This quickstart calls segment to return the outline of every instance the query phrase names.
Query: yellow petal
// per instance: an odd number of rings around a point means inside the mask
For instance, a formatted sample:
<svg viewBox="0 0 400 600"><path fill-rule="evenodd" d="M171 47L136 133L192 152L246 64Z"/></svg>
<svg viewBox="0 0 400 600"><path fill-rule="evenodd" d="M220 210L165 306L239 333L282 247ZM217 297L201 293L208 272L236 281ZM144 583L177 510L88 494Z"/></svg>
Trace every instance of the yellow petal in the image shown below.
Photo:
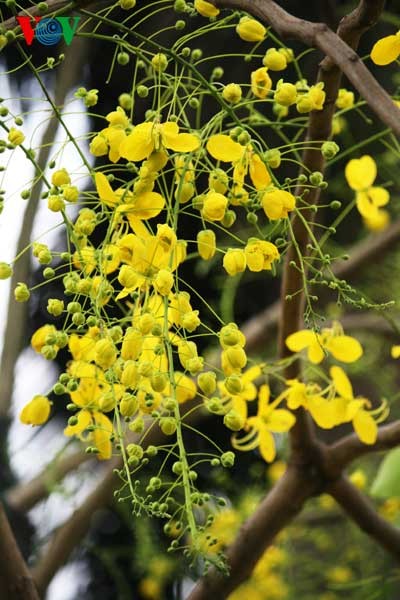
<svg viewBox="0 0 400 600"><path fill-rule="evenodd" d="M314 364L319 364L325 358L325 354L324 349L321 344L319 340L320 339L316 339L308 348L308 359Z"/></svg>
<svg viewBox="0 0 400 600"><path fill-rule="evenodd" d="M177 152L192 152L198 149L200 145L200 138L192 134L187 133L183 133L176 136L175 138L171 137L168 142L164 144L166 148L168 148Z"/></svg>
<svg viewBox="0 0 400 600"><path fill-rule="evenodd" d="M95 182L98 195L101 201L107 205L113 207L118 203L118 196L112 189L106 176L102 173L95 173Z"/></svg>
<svg viewBox="0 0 400 600"><path fill-rule="evenodd" d="M330 370L330 375L332 379L336 389L337 393L341 396L346 399L353 399L353 391L351 383L346 374L342 368L337 366L333 366Z"/></svg>
<svg viewBox="0 0 400 600"><path fill-rule="evenodd" d="M371 187L376 178L377 172L376 164L373 158L367 154L358 159L353 159L348 162L345 168L345 177L350 187L354 190L359 191L367 189Z"/></svg>
<svg viewBox="0 0 400 600"><path fill-rule="evenodd" d="M257 190L261 190L268 186L271 181L271 178L267 168L258 155L254 154L250 161L249 170L249 174L252 181L254 185Z"/></svg>
<svg viewBox="0 0 400 600"><path fill-rule="evenodd" d="M313 343L316 339L316 335L313 331L309 330L302 330L289 335L286 339L286 345L291 352L299 352Z"/></svg>
<svg viewBox="0 0 400 600"><path fill-rule="evenodd" d="M362 192L358 191L356 194L356 205L359 212L365 219L372 219L375 217L378 210L371 201L369 194L369 192Z"/></svg>
<svg viewBox="0 0 400 600"><path fill-rule="evenodd" d="M378 430L377 424L372 417L367 411L363 410L359 410L355 416L353 420L353 426L356 433L359 438L363 443L370 445L375 443L377 438Z"/></svg>
<svg viewBox="0 0 400 600"><path fill-rule="evenodd" d="M374 45L371 52L371 58L374 63L381 66L389 64L394 61L399 57L400 53L400 35L391 35L383 38L377 41Z"/></svg>
<svg viewBox="0 0 400 600"><path fill-rule="evenodd" d="M245 149L238 143L233 141L228 135L218 134L217 135L211 136L207 143L206 148L213 158L226 162L236 162L242 157Z"/></svg>
<svg viewBox="0 0 400 600"><path fill-rule="evenodd" d="M362 356L363 352L361 344L353 337L345 335L341 335L337 336L334 336L328 339L326 343L326 348L336 359L346 363L351 363L357 361Z"/></svg>
<svg viewBox="0 0 400 600"><path fill-rule="evenodd" d="M75 426L68 425L64 430L64 435L68 436L68 437L76 435L77 436L81 435L87 428L92 423L91 414L88 410L81 410L76 414L77 422Z"/></svg>
<svg viewBox="0 0 400 600"><path fill-rule="evenodd" d="M276 453L275 444L273 436L269 430L265 427L263 427L259 435L259 448L261 455L266 462L271 462L275 459Z"/></svg>
<svg viewBox="0 0 400 600"><path fill-rule="evenodd" d="M379 187L372 187L368 190L368 194L374 206L379 207L386 205L390 201L390 196L389 192L385 188Z"/></svg>
<svg viewBox="0 0 400 600"><path fill-rule="evenodd" d="M154 142L152 134L153 130L153 123L143 123L136 126L131 134L127 136L121 144L119 149L120 155L130 161L141 161L148 157L154 149Z"/></svg>
<svg viewBox="0 0 400 600"><path fill-rule="evenodd" d="M130 205L131 207L127 216L129 221L140 219L149 219L158 215L165 206L165 201L161 194L154 192L146 192L137 197L134 205Z"/></svg>
<svg viewBox="0 0 400 600"><path fill-rule="evenodd" d="M267 425L269 430L276 433L281 433L289 431L294 424L296 419L292 413L287 410L283 409L277 409L272 412L269 417Z"/></svg>
<svg viewBox="0 0 400 600"><path fill-rule="evenodd" d="M20 421L25 424L35 426L42 425L48 420L50 412L51 405L47 397L42 395L36 395L28 404L24 406L20 414Z"/></svg>
<svg viewBox="0 0 400 600"><path fill-rule="evenodd" d="M315 422L316 422L318 426L324 429L329 429L333 428L336 424L336 408L334 403L329 401L322 397L318 396L313 396L308 399L307 408Z"/></svg>
<svg viewBox="0 0 400 600"><path fill-rule="evenodd" d="M98 459L105 460L111 458L112 450L112 446L111 437L113 433L113 428L110 419L105 415L99 412L95 412L93 415L96 426L96 428L93 433L93 439L95 447L100 451L97 455Z"/></svg>

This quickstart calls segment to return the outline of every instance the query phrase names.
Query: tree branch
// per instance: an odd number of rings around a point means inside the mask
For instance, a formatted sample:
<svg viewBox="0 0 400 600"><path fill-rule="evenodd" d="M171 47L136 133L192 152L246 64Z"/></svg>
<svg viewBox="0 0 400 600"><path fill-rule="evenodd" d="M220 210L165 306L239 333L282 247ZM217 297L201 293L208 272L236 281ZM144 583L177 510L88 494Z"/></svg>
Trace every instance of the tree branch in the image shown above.
<svg viewBox="0 0 400 600"><path fill-rule="evenodd" d="M349 465L354 460L364 455L374 452L391 449L400 445L400 419L394 422L379 428L378 436L375 444L371 445L363 444L355 434L351 434L342 438L338 441L329 447L329 455L333 466L339 473Z"/></svg>
<svg viewBox="0 0 400 600"><path fill-rule="evenodd" d="M15 510L22 512L26 512L33 508L37 503L45 499L51 493L53 486L63 480L66 475L75 470L82 464L91 459L91 456L81 451L66 456L54 461L46 466L39 475L28 482L21 483L10 489L6 493L7 504Z"/></svg>
<svg viewBox="0 0 400 600"><path fill-rule="evenodd" d="M10 526L2 503L0 501L0 597L6 600L40 600L30 573L18 547Z"/></svg>
<svg viewBox="0 0 400 600"><path fill-rule="evenodd" d="M301 510L306 500L312 496L317 490L319 485L317 481L309 478L305 472L291 464L282 477L264 499L250 518L242 526L235 540L226 553L231 575L226 577L212 568L207 575L200 579L186 600L224 599L244 581L249 577L256 564L279 531L289 524Z"/></svg>
<svg viewBox="0 0 400 600"><path fill-rule="evenodd" d="M393 556L400 562L400 530L388 522L377 513L371 501L366 497L344 477L342 477L331 484L327 490L343 509L359 527L363 531L369 536L374 539Z"/></svg>

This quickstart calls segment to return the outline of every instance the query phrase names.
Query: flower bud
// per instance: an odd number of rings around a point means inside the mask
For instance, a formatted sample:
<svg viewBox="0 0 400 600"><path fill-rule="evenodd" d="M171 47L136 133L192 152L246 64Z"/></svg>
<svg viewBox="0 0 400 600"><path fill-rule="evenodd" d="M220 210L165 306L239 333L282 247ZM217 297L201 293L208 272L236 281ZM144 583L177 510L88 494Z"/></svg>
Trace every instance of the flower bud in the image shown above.
<svg viewBox="0 0 400 600"><path fill-rule="evenodd" d="M49 299L47 305L47 312L53 316L57 317L61 315L64 309L64 303L62 300L56 299Z"/></svg>
<svg viewBox="0 0 400 600"><path fill-rule="evenodd" d="M241 102L240 101L242 97L242 91L241 86L235 83L230 83L225 86L222 93L223 98L228 102L232 104L237 104L235 103Z"/></svg>
<svg viewBox="0 0 400 600"><path fill-rule="evenodd" d="M162 417L160 420L160 427L164 435L172 435L176 432L177 426L175 418L171 417Z"/></svg>
<svg viewBox="0 0 400 600"><path fill-rule="evenodd" d="M95 363L103 369L107 369L113 365L116 360L117 356L116 350L114 345L111 340L107 339L102 339L97 341L95 345Z"/></svg>
<svg viewBox="0 0 400 600"><path fill-rule="evenodd" d="M198 232L197 237L197 246L200 257L204 260L209 260L215 255L216 249L216 238L215 234L212 230L209 229Z"/></svg>
<svg viewBox="0 0 400 600"><path fill-rule="evenodd" d="M276 90L274 94L274 101L281 105L286 107L291 105L295 103L297 98L297 89L295 85L291 83L286 83L280 80L277 85Z"/></svg>
<svg viewBox="0 0 400 600"><path fill-rule="evenodd" d="M219 9L209 2L205 0L194 0L194 7L201 16L206 17L217 17L220 11Z"/></svg>
<svg viewBox="0 0 400 600"><path fill-rule="evenodd" d="M0 280L4 280L10 278L13 272L12 268L9 264L4 262L0 262Z"/></svg>
<svg viewBox="0 0 400 600"><path fill-rule="evenodd" d="M168 65L168 60L166 55L162 53L157 53L157 54L153 56L151 62L155 70L161 72L165 71Z"/></svg>
<svg viewBox="0 0 400 600"><path fill-rule="evenodd" d="M327 141L322 144L321 151L323 156L328 160L332 159L339 151L340 149L338 145L335 142L331 141Z"/></svg>
<svg viewBox="0 0 400 600"><path fill-rule="evenodd" d="M275 48L269 48L266 53L263 59L263 65L269 69L273 71L279 71L284 70L287 66L287 61L286 56Z"/></svg>
<svg viewBox="0 0 400 600"><path fill-rule="evenodd" d="M198 386L203 393L208 396L215 392L216 388L216 375L213 371L208 371L200 374L197 378L197 382Z"/></svg>
<svg viewBox="0 0 400 600"><path fill-rule="evenodd" d="M226 468L230 468L233 467L235 460L235 455L232 451L228 451L224 453L223 453L220 458L222 466Z"/></svg>
<svg viewBox="0 0 400 600"><path fill-rule="evenodd" d="M65 168L53 172L52 176L51 181L53 185L59 187L63 185L67 185L71 183L71 180L69 175Z"/></svg>
<svg viewBox="0 0 400 600"><path fill-rule="evenodd" d="M241 39L248 42L258 42L263 40L266 36L266 28L260 23L254 19L247 17L242 17L239 22L236 28L236 31Z"/></svg>
<svg viewBox="0 0 400 600"><path fill-rule="evenodd" d="M25 135L19 130L13 127L11 127L9 132L8 135L8 141L15 146L22 144L25 139Z"/></svg>
<svg viewBox="0 0 400 600"><path fill-rule="evenodd" d="M160 269L154 281L154 287L159 294L163 296L168 296L172 289L174 283L174 279L172 273L165 269Z"/></svg>
<svg viewBox="0 0 400 600"><path fill-rule="evenodd" d="M239 273L244 271L246 267L246 257L244 251L240 249L229 249L224 256L223 263L224 268L231 277Z"/></svg>
<svg viewBox="0 0 400 600"><path fill-rule="evenodd" d="M18 283L15 289L14 290L14 296L16 301L19 302L26 302L30 297L30 292L26 284L24 283Z"/></svg>
<svg viewBox="0 0 400 600"><path fill-rule="evenodd" d="M119 411L123 417L129 417L133 416L136 412L138 408L138 402L137 397L131 394L125 393L122 397L119 407Z"/></svg>
<svg viewBox="0 0 400 600"><path fill-rule="evenodd" d="M232 409L225 415L223 421L225 426L229 429L233 431L238 431L242 429L245 423L245 419L234 410Z"/></svg>
<svg viewBox="0 0 400 600"><path fill-rule="evenodd" d="M94 156L99 157L108 154L108 144L106 139L103 135L99 134L94 137L90 143L89 148L90 151Z"/></svg>
<svg viewBox="0 0 400 600"><path fill-rule="evenodd" d="M228 392L233 395L236 395L241 393L243 389L243 385L240 377L236 375L231 375L225 379L224 384L225 387Z"/></svg>
<svg viewBox="0 0 400 600"><path fill-rule="evenodd" d="M65 203L63 199L60 195L50 195L48 198L48 208L53 212L58 212L62 211L65 207Z"/></svg>

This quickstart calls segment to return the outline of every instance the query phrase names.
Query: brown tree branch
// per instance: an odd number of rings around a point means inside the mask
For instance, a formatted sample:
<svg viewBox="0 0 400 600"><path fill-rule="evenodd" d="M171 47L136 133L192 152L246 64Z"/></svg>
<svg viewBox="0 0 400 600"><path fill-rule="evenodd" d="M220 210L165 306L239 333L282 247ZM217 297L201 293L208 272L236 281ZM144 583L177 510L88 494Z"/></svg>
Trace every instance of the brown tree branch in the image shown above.
<svg viewBox="0 0 400 600"><path fill-rule="evenodd" d="M272 542L277 533L290 523L301 510L305 502L318 490L319 482L311 477L294 465L290 465L282 477L264 499L250 518L242 526L235 540L226 553L230 571L229 577L225 577L214 569L210 570L209 574L200 579L186 600L195 600L214 599L223 600L244 581L250 576L253 569L264 552Z"/></svg>
<svg viewBox="0 0 400 600"><path fill-rule="evenodd" d="M45 499L51 492L54 485L63 480L66 475L75 470L82 464L91 459L91 456L81 451L79 451L54 461L46 466L40 474L28 482L21 483L10 489L6 493L6 499L8 504L12 509L17 511L26 512L33 508L37 503Z"/></svg>
<svg viewBox="0 0 400 600"><path fill-rule="evenodd" d="M0 597L5 600L39 600L39 596L36 589L31 575L21 554L11 529L2 503L0 501Z"/></svg>
<svg viewBox="0 0 400 600"><path fill-rule="evenodd" d="M342 438L329 447L329 458L332 463L332 467L337 470L338 474L344 470L350 463L364 455L394 448L400 445L400 419L379 428L378 436L376 442L372 445L363 444L355 434L351 434Z"/></svg>
<svg viewBox="0 0 400 600"><path fill-rule="evenodd" d="M393 556L400 562L400 530L388 522L377 513L372 502L345 478L341 477L332 483L327 490L343 509L359 527L363 531L368 535L375 540Z"/></svg>

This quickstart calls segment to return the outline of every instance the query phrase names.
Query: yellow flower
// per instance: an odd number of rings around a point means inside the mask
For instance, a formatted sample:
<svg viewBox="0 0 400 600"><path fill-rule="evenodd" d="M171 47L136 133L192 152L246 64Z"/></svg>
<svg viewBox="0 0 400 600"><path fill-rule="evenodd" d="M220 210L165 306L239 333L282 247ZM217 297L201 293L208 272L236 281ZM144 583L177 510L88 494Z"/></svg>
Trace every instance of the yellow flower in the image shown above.
<svg viewBox="0 0 400 600"><path fill-rule="evenodd" d="M387 222L387 217L381 213L384 212L379 209L388 203L390 198L389 192L384 187L372 186L377 176L377 168L374 160L370 155L365 155L358 159L353 159L348 162L345 168L345 176L349 185L356 193L356 202L358 210L366 222L370 224L371 228L378 229Z"/></svg>
<svg viewBox="0 0 400 600"><path fill-rule="evenodd" d="M266 67L261 67L251 73L251 90L253 94L257 97L261 99L265 99L271 89L272 85L272 81L268 74L268 71Z"/></svg>
<svg viewBox="0 0 400 600"><path fill-rule="evenodd" d="M271 181L271 178L267 168L260 158L253 150L251 144L244 146L232 140L229 135L217 134L210 137L207 143L207 149L212 157L223 162L231 162L234 166L234 173L233 175L235 186L243 186L245 175L249 173L251 181L257 190L261 190L267 187Z"/></svg>
<svg viewBox="0 0 400 600"><path fill-rule="evenodd" d="M235 83L230 83L225 86L222 92L222 95L225 100L230 103L235 104L239 102L241 100L242 96L242 91L241 86Z"/></svg>
<svg viewBox="0 0 400 600"><path fill-rule="evenodd" d="M387 36L377 41L374 45L371 52L371 58L374 63L381 66L389 64L394 61L399 57L400 53L400 30L394 35Z"/></svg>
<svg viewBox="0 0 400 600"><path fill-rule="evenodd" d="M43 346L49 343L45 340L50 336L54 336L56 333L56 329L54 325L46 324L39 328L32 336L31 341L31 345L34 350L38 353L40 353Z"/></svg>
<svg viewBox="0 0 400 600"><path fill-rule="evenodd" d="M8 134L8 141L12 144L16 146L22 144L25 139L25 136L22 131L19 130L13 127L11 127Z"/></svg>
<svg viewBox="0 0 400 600"><path fill-rule="evenodd" d="M274 101L285 107L290 106L296 103L297 95L297 89L295 85L290 83L286 83L282 80L278 81L276 90L274 94Z"/></svg>
<svg viewBox="0 0 400 600"><path fill-rule="evenodd" d="M232 276L244 271L246 267L246 255L244 251L240 249L228 249L223 259L223 267L231 277Z"/></svg>
<svg viewBox="0 0 400 600"><path fill-rule="evenodd" d="M163 296L168 296L172 288L174 283L174 279L172 273L166 269L161 269L158 273L154 281L154 286L158 293Z"/></svg>
<svg viewBox="0 0 400 600"><path fill-rule="evenodd" d="M101 460L106 460L112 457L112 444L111 439L113 435L113 427L109 418L102 413L96 410L92 412L86 409L81 409L75 416L77 422L73 425L68 425L64 430L64 434L68 437L75 436L86 441L92 441L97 451L97 458ZM88 437L83 438L83 434L90 425L94 427L92 434Z"/></svg>
<svg viewBox="0 0 400 600"><path fill-rule="evenodd" d="M248 42L255 42L262 41L266 36L266 28L260 23L254 19L245 16L240 19L239 23L236 28L236 31L241 39Z"/></svg>
<svg viewBox="0 0 400 600"><path fill-rule="evenodd" d="M275 48L269 48L266 53L263 59L263 65L267 68L273 71L279 71L284 70L287 66L287 59L284 52L279 51Z"/></svg>
<svg viewBox="0 0 400 600"><path fill-rule="evenodd" d="M363 397L354 398L353 391L351 383L343 369L337 366L333 366L330 370L330 374L338 397L334 399L337 416L337 424L343 423L351 421L355 431L360 440L366 444L374 444L377 438L378 430L377 424L370 411L366 410L365 407L370 405L369 401ZM384 405L377 411L381 412L385 409Z"/></svg>
<svg viewBox="0 0 400 600"><path fill-rule="evenodd" d="M204 218L210 221L221 221L224 217L228 203L228 199L223 195L217 192L211 191L206 195L203 206L202 213Z"/></svg>
<svg viewBox="0 0 400 600"><path fill-rule="evenodd" d="M114 192L111 187L106 176L102 173L95 173L95 181L97 192L101 201L109 207L116 208L119 213L126 215L133 229L138 220L143 220L152 218L158 215L165 206L165 201L161 194L150 191L135 195L121 187Z"/></svg>
<svg viewBox="0 0 400 600"><path fill-rule="evenodd" d="M271 270L273 262L279 259L279 251L273 243L255 238L250 238L244 250L247 264L250 271L257 272L264 270Z"/></svg>
<svg viewBox="0 0 400 600"><path fill-rule="evenodd" d="M47 397L42 395L37 395L26 405L25 405L20 414L20 421L25 424L28 425L36 426L44 424L48 419L50 412L51 404Z"/></svg>
<svg viewBox="0 0 400 600"><path fill-rule="evenodd" d="M215 233L211 230L207 229L198 232L197 237L197 244L198 252L200 256L203 260L209 260L215 255L216 249L216 238Z"/></svg>
<svg viewBox="0 0 400 600"><path fill-rule="evenodd" d="M395 359L399 358L400 356L400 345L393 345L391 349L391 357Z"/></svg>
<svg viewBox="0 0 400 600"><path fill-rule="evenodd" d="M220 10L212 4L211 3L206 1L207 0L194 0L194 7L201 16L208 17L213 17L217 16L220 12Z"/></svg>
<svg viewBox="0 0 400 600"><path fill-rule="evenodd" d="M267 191L262 195L261 204L267 217L271 220L275 220L288 217L288 212L292 211L295 207L296 201L294 196L290 193L284 190L274 188Z"/></svg>
<svg viewBox="0 0 400 600"><path fill-rule="evenodd" d="M58 186L67 185L71 183L70 177L68 173L65 168L53 172L52 176L51 181L54 186Z"/></svg>
<svg viewBox="0 0 400 600"><path fill-rule="evenodd" d="M338 96L335 103L337 108L342 109L346 109L351 108L354 104L354 93L344 88L340 88L339 91Z"/></svg>
<svg viewBox="0 0 400 600"><path fill-rule="evenodd" d="M234 448L243 451L249 451L259 447L261 455L266 462L272 462L276 455L275 443L273 433L283 433L289 431L293 426L296 420L294 415L286 409L280 409L276 408L281 400L278 397L274 402L270 402L270 390L268 385L261 385L258 397L258 407L257 416L247 419L245 429L250 430L243 438L239 439L234 436L232 442Z"/></svg>
<svg viewBox="0 0 400 600"><path fill-rule="evenodd" d="M325 352L330 353L338 360L347 363L351 363L356 361L362 356L363 352L362 346L355 338L343 334L343 330L339 323L335 322L331 328L323 328L320 334L310 330L302 330L292 334L286 338L286 344L291 352L299 352L306 348L309 361L315 364L319 364L325 358Z"/></svg>
<svg viewBox="0 0 400 600"><path fill-rule="evenodd" d="M121 156L130 161L140 161L149 157L153 151L158 151L162 148L169 149L178 152L192 152L198 149L200 145L200 140L197 136L187 133L179 133L179 126L174 122L166 122L162 124L155 122L148 122L139 124L135 127L132 133L128 135L119 148Z"/></svg>

